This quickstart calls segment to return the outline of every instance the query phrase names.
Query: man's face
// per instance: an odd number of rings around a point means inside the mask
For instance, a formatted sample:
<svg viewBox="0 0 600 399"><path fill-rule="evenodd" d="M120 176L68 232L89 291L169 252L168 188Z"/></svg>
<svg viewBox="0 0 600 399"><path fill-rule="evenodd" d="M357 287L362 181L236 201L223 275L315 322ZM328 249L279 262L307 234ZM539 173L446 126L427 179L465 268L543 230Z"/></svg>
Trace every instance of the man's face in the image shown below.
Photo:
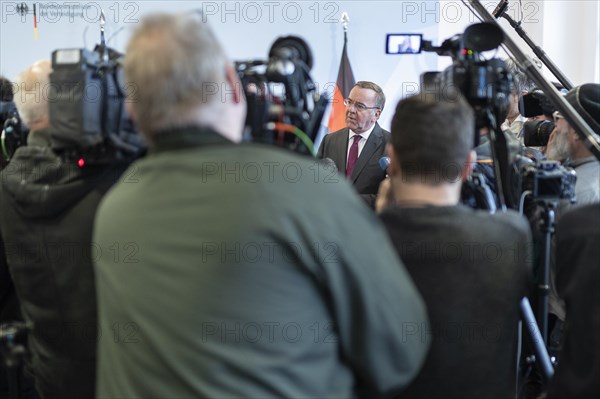
<svg viewBox="0 0 600 399"><path fill-rule="evenodd" d="M566 120L561 118L556 121L555 129L553 133L554 137L554 141L552 145L548 147L548 153L547 155L549 159L562 160L567 159L570 155L570 150L571 146L570 141L570 126Z"/></svg>
<svg viewBox="0 0 600 399"><path fill-rule="evenodd" d="M370 89L365 89L355 86L351 91L348 98L351 100L352 104L346 107L346 117L345 121L347 127L356 133L362 133L370 129L379 118L381 110L373 108L376 106L376 92ZM358 109L357 104L362 104L368 108L361 111Z"/></svg>

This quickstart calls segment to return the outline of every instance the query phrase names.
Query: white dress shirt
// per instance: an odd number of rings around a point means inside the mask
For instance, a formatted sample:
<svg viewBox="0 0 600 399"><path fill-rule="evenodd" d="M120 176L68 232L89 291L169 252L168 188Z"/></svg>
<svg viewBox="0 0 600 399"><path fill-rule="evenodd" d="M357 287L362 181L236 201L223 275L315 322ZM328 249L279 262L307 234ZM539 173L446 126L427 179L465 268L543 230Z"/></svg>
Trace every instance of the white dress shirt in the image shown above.
<svg viewBox="0 0 600 399"><path fill-rule="evenodd" d="M375 124L373 124L373 126L368 130L364 132L359 134L362 138L360 140L358 144L358 155L360 158L360 155L367 141L375 126ZM346 159L348 160L350 149L354 139L353 138L358 134L349 129L349 141L347 147L347 157Z"/></svg>

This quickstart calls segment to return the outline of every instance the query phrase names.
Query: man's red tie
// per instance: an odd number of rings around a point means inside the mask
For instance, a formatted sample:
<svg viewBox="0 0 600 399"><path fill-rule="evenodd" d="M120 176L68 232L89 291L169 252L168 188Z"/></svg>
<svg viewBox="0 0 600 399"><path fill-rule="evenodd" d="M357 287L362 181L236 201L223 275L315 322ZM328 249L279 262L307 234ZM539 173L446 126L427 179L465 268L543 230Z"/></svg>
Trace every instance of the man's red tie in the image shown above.
<svg viewBox="0 0 600 399"><path fill-rule="evenodd" d="M350 178L358 158L358 146L359 142L362 137L363 136L357 135L356 134L353 138L353 142L350 149L347 163L346 174L347 177Z"/></svg>

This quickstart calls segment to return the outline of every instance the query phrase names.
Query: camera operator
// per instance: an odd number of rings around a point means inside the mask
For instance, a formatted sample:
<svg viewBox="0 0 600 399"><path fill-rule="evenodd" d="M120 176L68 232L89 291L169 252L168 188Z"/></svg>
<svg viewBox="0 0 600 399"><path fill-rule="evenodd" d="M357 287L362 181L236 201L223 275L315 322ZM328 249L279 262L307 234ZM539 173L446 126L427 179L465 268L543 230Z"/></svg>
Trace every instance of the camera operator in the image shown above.
<svg viewBox="0 0 600 399"><path fill-rule="evenodd" d="M15 102L20 116L31 130L26 145L17 149L9 164L1 173L0 196L0 230L4 245L7 263L21 306L24 318L32 327L28 341L32 357L30 366L35 378L36 389L42 398L89 398L94 396L95 388L96 343L97 337L95 284L90 250L93 217L97 206L103 195L119 177L126 165L79 165L65 161L54 153L51 147L54 131L51 131L47 92L52 67L50 61L43 60L35 63L21 74L15 85Z"/></svg>
<svg viewBox="0 0 600 399"><path fill-rule="evenodd" d="M556 126L548 143L547 155L548 159L564 162L565 166L573 167L577 174L577 181L575 185L577 204L582 205L600 202L600 163L586 147L581 137L562 115L557 110L553 115ZM600 84L590 84L575 87L567 93L566 99L593 130L596 140L600 140Z"/></svg>
<svg viewBox="0 0 600 399"><path fill-rule="evenodd" d="M519 109L520 113L528 119L524 124L522 130L522 136L525 147L525 151L530 151L535 155L539 154L541 157L536 156L537 161L545 159L547 145L551 134L555 127L553 118L553 114L556 109L554 105L543 91L539 89L534 89L520 98ZM553 82L553 84L561 93L566 94L567 90L559 83Z"/></svg>
<svg viewBox="0 0 600 399"><path fill-rule="evenodd" d="M136 397L184 398L199 397L379 397L397 394L417 372L428 349L418 336L402 331L426 321L423 303L378 220L342 178L332 184L326 166L277 148L255 144L241 144L246 105L240 81L215 36L198 13L149 15L133 34L126 51L125 76L138 88L130 113L151 146L149 156L135 163L137 184L119 184L105 197L96 217L94 239L103 253L118 243L136 248L129 258L98 257L96 264L100 327L103 331L118 328L122 338L100 340L97 398Z"/></svg>
<svg viewBox="0 0 600 399"><path fill-rule="evenodd" d="M381 216L399 255L404 262L426 302L430 323L421 334L433 343L424 366L417 377L402 394L401 398L454 398L515 397L515 359L520 300L528 291L530 267L528 256L530 233L526 220L513 211L493 215L458 205L462 183L470 173L476 154L471 150L474 133L474 113L466 100L439 92L435 97L422 94L405 99L398 104L392 123L392 138L387 150L391 160L389 170L390 178L383 183L378 198L388 198L392 203L388 208L382 200L378 204ZM495 247L494 256L483 249Z"/></svg>

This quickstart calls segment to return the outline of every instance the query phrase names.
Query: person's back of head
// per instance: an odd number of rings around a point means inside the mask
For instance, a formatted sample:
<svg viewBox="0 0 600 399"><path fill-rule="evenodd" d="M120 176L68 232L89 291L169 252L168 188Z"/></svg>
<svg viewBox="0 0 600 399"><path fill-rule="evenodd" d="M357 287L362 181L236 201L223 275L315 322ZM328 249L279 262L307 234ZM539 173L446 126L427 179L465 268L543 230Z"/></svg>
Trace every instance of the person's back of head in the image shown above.
<svg viewBox="0 0 600 399"><path fill-rule="evenodd" d="M404 99L398 103L392 122L392 135L391 144L388 148L391 157L390 174L407 190L416 185L435 188L446 185L460 186L461 181L468 175L473 155L471 151L475 132L474 113L468 103L457 93L438 92L434 94L420 94Z"/></svg>
<svg viewBox="0 0 600 399"><path fill-rule="evenodd" d="M528 225L515 213L500 213L493 215L458 205L461 183L470 172L475 155L472 149L475 126L474 113L466 100L455 93L445 92L414 95L399 102L392 120L390 154L390 171L393 195L396 205L387 208L380 214L393 244L426 301L430 323L423 329L432 343L426 362L420 373L402 394L403 398L443 397L448 398L481 398L493 394L500 397L514 396L514 360L519 300L525 292L528 272L524 266L528 239ZM467 326L487 327L494 325L494 340L485 333L462 330ZM498 249L497 256L493 258L483 249L492 246Z"/></svg>
<svg viewBox="0 0 600 399"><path fill-rule="evenodd" d="M241 139L245 108L243 101L239 101L241 88L234 76L223 49L212 31L198 12L190 14L157 14L146 17L133 35L126 50L125 67L125 74L129 83L135 88L129 101L129 108L137 125L151 143L154 135L163 131L180 127L204 125L219 128L222 122L233 124L229 131L222 133L235 141Z"/></svg>
<svg viewBox="0 0 600 399"><path fill-rule="evenodd" d="M24 123L32 130L36 130L48 128L50 123L49 118L48 94L49 81L49 77L52 70L52 66L50 60L41 60L36 62L20 74L14 84L14 96L13 100L17 108L19 115Z"/></svg>

